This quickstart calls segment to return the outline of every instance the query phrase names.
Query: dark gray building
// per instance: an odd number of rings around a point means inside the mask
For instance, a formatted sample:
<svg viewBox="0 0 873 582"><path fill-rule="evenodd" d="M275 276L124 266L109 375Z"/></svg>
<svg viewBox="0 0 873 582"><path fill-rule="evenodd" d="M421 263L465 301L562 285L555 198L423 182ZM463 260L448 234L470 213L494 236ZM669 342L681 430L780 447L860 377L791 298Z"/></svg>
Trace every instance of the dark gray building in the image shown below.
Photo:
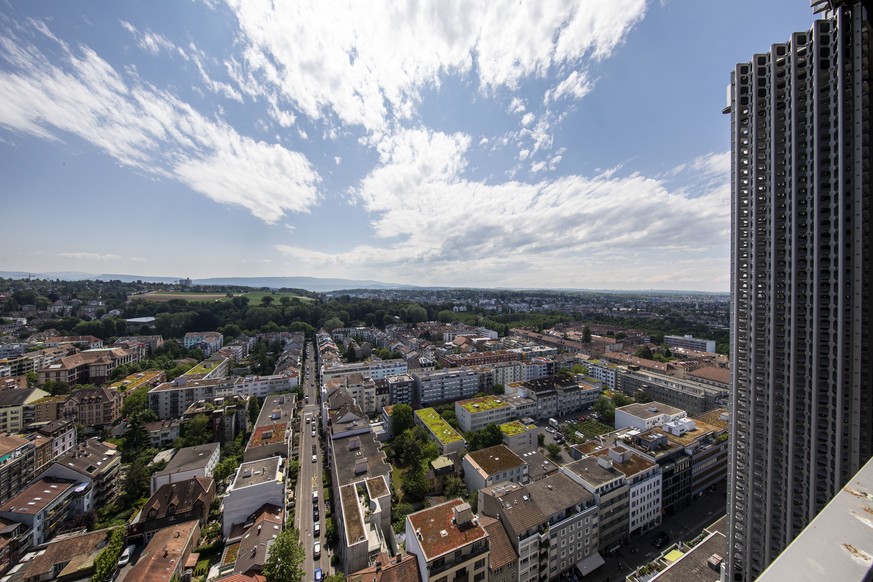
<svg viewBox="0 0 873 582"><path fill-rule="evenodd" d="M732 141L732 257L731 434L728 511L728 580L751 580L758 576L858 471L873 451L873 382L870 329L871 238L870 63L870 0L811 0L812 7L823 16L809 29L735 67L729 89Z"/></svg>

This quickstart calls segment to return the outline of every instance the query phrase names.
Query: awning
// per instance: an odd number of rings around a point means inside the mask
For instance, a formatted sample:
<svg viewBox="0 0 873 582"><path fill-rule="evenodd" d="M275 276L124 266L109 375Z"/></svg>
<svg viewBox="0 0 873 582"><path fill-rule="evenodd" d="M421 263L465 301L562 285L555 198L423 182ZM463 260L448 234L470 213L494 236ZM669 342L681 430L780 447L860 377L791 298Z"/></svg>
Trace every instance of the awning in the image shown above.
<svg viewBox="0 0 873 582"><path fill-rule="evenodd" d="M601 557L599 553L596 552L576 564L576 567L584 577L604 564L605 560Z"/></svg>

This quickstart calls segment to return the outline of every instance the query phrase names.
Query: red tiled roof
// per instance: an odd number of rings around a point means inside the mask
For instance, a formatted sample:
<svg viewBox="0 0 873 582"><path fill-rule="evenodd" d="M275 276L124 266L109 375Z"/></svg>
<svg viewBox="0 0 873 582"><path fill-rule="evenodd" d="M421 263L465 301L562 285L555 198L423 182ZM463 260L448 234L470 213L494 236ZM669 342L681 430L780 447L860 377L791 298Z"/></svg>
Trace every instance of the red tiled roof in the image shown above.
<svg viewBox="0 0 873 582"><path fill-rule="evenodd" d="M456 550L486 537L486 532L478 523L471 521L460 526L453 523L454 512L453 508L464 503L461 499L454 499L439 505L418 512L408 516L415 532L420 535L419 543L429 561L449 552Z"/></svg>

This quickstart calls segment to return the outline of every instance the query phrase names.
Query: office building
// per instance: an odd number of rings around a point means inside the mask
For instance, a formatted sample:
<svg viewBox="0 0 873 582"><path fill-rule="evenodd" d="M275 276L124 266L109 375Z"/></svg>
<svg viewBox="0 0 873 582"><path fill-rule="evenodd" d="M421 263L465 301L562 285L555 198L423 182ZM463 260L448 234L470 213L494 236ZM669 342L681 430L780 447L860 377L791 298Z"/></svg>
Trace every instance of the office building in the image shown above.
<svg viewBox="0 0 873 582"><path fill-rule="evenodd" d="M870 306L871 243L870 60L870 0L813 0L812 7L823 15L811 27L734 67L728 92L732 142L731 357L732 380L728 514L729 518L727 580L754 580L861 468L873 451L873 374L871 366Z"/></svg>

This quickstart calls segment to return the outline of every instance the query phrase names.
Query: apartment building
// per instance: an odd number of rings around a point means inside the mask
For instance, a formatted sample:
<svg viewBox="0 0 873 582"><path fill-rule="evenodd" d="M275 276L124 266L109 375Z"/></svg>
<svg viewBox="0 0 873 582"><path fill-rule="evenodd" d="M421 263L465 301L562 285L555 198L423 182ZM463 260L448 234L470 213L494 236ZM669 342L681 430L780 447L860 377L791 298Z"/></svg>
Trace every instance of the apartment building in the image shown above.
<svg viewBox="0 0 873 582"><path fill-rule="evenodd" d="M58 532L64 523L73 514L72 503L76 487L75 481L46 478L41 478L17 494L0 505L0 518L22 524L28 528L27 541L30 547L37 547L51 540Z"/></svg>
<svg viewBox="0 0 873 582"><path fill-rule="evenodd" d="M502 362L519 361L523 358L521 353L504 350L499 351L477 352L462 354L446 354L439 356L439 362L441 366L450 368L491 365Z"/></svg>
<svg viewBox="0 0 873 582"><path fill-rule="evenodd" d="M0 433L0 503L4 502L17 494L27 486L34 476L35 468L35 446L32 442L18 436L4 433Z"/></svg>
<svg viewBox="0 0 873 582"><path fill-rule="evenodd" d="M617 365L601 360L594 359L583 362L587 370L589 376L600 381L603 386L611 390L616 390L618 387L618 381L620 369Z"/></svg>
<svg viewBox="0 0 873 582"><path fill-rule="evenodd" d="M122 348L108 348L104 349L90 349L71 355L62 357L42 368L38 371L40 385L50 381L61 382L73 386L86 383L97 384L103 384L109 381L113 372L118 366L138 362L140 358L138 352L132 352Z"/></svg>
<svg viewBox="0 0 873 582"><path fill-rule="evenodd" d="M465 580L471 582L485 582L488 574L488 564L490 552L487 533L480 525L469 504L459 499L454 499L406 516L406 551L416 556L420 575L422 582L441 582Z"/></svg>
<svg viewBox="0 0 873 582"><path fill-rule="evenodd" d="M323 365L321 372L322 381L326 383L329 380L357 373L374 380L400 375L406 374L408 370L406 359L393 359L391 360L371 360L362 362L346 363L331 363Z"/></svg>
<svg viewBox="0 0 873 582"><path fill-rule="evenodd" d="M681 336L673 335L664 335L664 343L671 348L679 348L701 352L715 353L716 349L716 341L710 340L699 338L695 338L691 335L685 335Z"/></svg>
<svg viewBox="0 0 873 582"><path fill-rule="evenodd" d="M445 454L451 452L460 452L465 448L466 444L461 435L450 425L432 408L426 408L414 411L414 422L418 425L423 426L428 432L429 436L438 446L440 450L440 454Z"/></svg>
<svg viewBox="0 0 873 582"><path fill-rule="evenodd" d="M194 568L189 558L199 542L200 536L200 525L197 519L185 522L178 522L175 526L158 530L144 549L134 565L127 574L130 579L147 582L170 582L176 580L189 580L193 573Z"/></svg>
<svg viewBox="0 0 873 582"><path fill-rule="evenodd" d="M23 376L30 372L36 372L54 363L63 357L70 355L70 348L56 347L54 348L47 348L30 352L0 360L0 366L8 366L10 371L9 376Z"/></svg>
<svg viewBox="0 0 873 582"><path fill-rule="evenodd" d="M612 462L612 467L624 473L629 487L628 500L628 535L648 531L660 525L662 513L662 500L661 496L662 488L661 467L656 463L648 458L625 447L619 446L615 446L597 451L593 456L607 458Z"/></svg>
<svg viewBox="0 0 873 582"><path fill-rule="evenodd" d="M684 410L691 416L702 414L712 409L726 407L729 394L728 390L716 386L695 381L641 370L628 369L620 375L620 389L627 394L633 395L640 391L645 392L654 400L670 406Z"/></svg>
<svg viewBox="0 0 873 582"><path fill-rule="evenodd" d="M477 431L492 423L499 425L517 418L515 409L504 399L497 396L489 395L481 397L456 401L454 406L456 418L459 426L463 432Z"/></svg>
<svg viewBox="0 0 873 582"><path fill-rule="evenodd" d="M599 512L599 539L598 546L601 551L608 551L617 546L627 539L629 531L629 487L626 475L614 466L611 458L591 456L566 465L560 469L562 473L577 483L594 496Z"/></svg>
<svg viewBox="0 0 873 582"><path fill-rule="evenodd" d="M366 568L375 562L379 555L388 551L393 543L393 532L391 528L391 494L386 476L377 476L341 486L336 500L338 521L337 526L340 533L339 553L343 566L343 572L347 574Z"/></svg>
<svg viewBox="0 0 873 582"><path fill-rule="evenodd" d="M116 423L120 419L123 395L117 391L109 388L92 388L73 391L62 406L62 413L64 418L85 426L99 429Z"/></svg>
<svg viewBox="0 0 873 582"><path fill-rule="evenodd" d="M524 460L506 446L502 444L470 452L461 460L464 471L464 480L468 491L477 491L489 486L504 482L524 483L528 482L528 468Z"/></svg>
<svg viewBox="0 0 873 582"><path fill-rule="evenodd" d="M416 381L408 374L398 375L388 376L384 379L388 384L390 395L390 404L394 404L403 403L413 405L414 399Z"/></svg>
<svg viewBox="0 0 873 582"><path fill-rule="evenodd" d="M510 388L519 396L533 400L537 406L533 418L543 419L564 416L582 410L591 404L592 398L599 395L597 388L587 388L583 390L574 380L559 376L550 376L542 379L528 381Z"/></svg>
<svg viewBox="0 0 873 582"><path fill-rule="evenodd" d="M34 421L32 405L37 401L49 395L46 391L36 388L0 390L0 433L15 433L22 432L28 424Z"/></svg>
<svg viewBox="0 0 873 582"><path fill-rule="evenodd" d="M201 527L205 527L209 514L211 505L216 493L214 480L210 477L193 477L185 480L165 484L152 494L136 515L127 528L127 542L148 543L159 530L173 526L177 523L192 520L198 521Z"/></svg>
<svg viewBox="0 0 873 582"><path fill-rule="evenodd" d="M224 339L222 333L206 331L207 332L190 332L185 334L183 341L184 347L188 349L200 349L206 358L207 357L222 348Z"/></svg>
<svg viewBox="0 0 873 582"><path fill-rule="evenodd" d="M213 471L220 459L220 443L207 443L207 444L179 449L164 469L155 473L152 477L151 490L152 495L161 487L167 484L184 481L198 477L203 478L212 477Z"/></svg>
<svg viewBox="0 0 873 582"><path fill-rule="evenodd" d="M575 566L586 572L603 563L597 551L599 531L599 511L593 495L562 473L555 473L540 480L524 485L506 483L486 488L479 493L479 509L484 515L500 519L516 554L518 567L517 581L529 582L554 579Z"/></svg>
<svg viewBox="0 0 873 582"><path fill-rule="evenodd" d="M411 375L415 382L415 388L413 396L414 406L419 407L447 401L454 401L474 396L480 390L480 381L479 374L472 370L460 368L459 369L441 370L426 372L413 372Z"/></svg>
<svg viewBox="0 0 873 582"><path fill-rule="evenodd" d="M630 427L643 431L662 426L670 422L688 417L686 411L669 406L659 402L654 401L649 403L635 403L621 407L615 408L615 428L620 429Z"/></svg>
<svg viewBox="0 0 873 582"><path fill-rule="evenodd" d="M115 498L120 485L121 455L112 445L102 442L95 437L77 445L66 454L57 458L54 463L40 474L39 478L65 479L86 485L85 490L77 492L74 506L77 513L85 513L96 510L112 502Z"/></svg>
<svg viewBox="0 0 873 582"><path fill-rule="evenodd" d="M285 498L284 465L282 457L272 457L265 459L242 463L238 469L233 481L223 499L222 509L223 519L223 534L226 538L234 525L244 523L248 517L265 504L271 504L284 508Z"/></svg>
<svg viewBox="0 0 873 582"><path fill-rule="evenodd" d="M501 424L498 426L503 434L503 442L509 449L518 454L535 450L538 445L538 431L536 425L530 424L526 424L519 420L516 420Z"/></svg>

